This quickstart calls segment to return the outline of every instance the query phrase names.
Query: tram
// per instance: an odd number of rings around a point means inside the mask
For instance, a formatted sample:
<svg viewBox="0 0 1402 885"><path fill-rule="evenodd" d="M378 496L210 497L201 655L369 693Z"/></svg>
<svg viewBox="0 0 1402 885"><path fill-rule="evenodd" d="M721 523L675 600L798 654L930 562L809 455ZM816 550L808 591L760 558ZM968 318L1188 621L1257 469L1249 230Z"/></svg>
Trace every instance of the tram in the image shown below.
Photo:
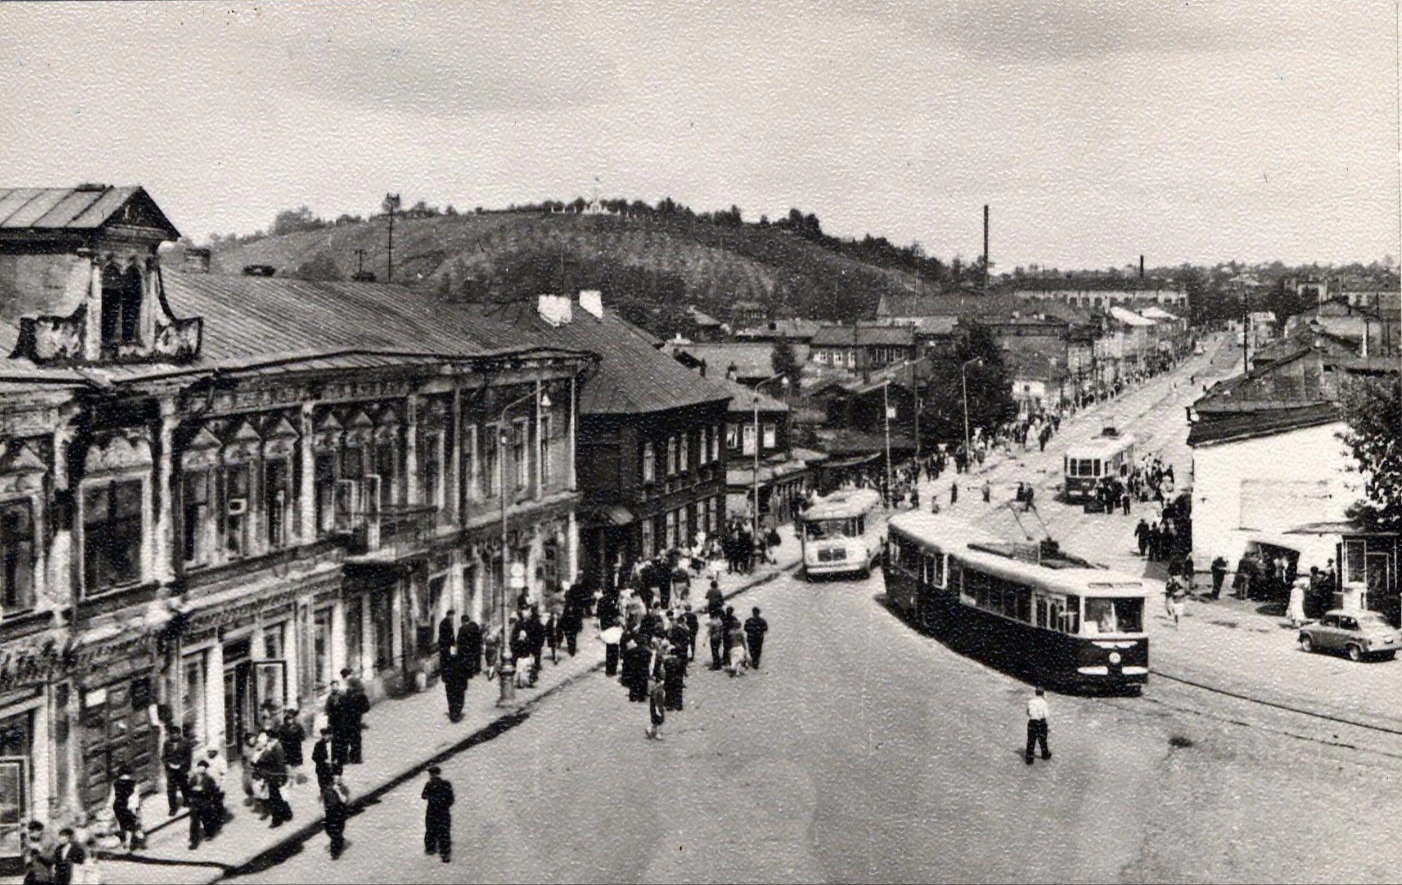
<svg viewBox="0 0 1402 885"><path fill-rule="evenodd" d="M873 489L842 489L818 499L801 515L799 526L805 578L809 580L820 575L856 574L864 578L868 576L882 549L877 513L881 503L880 495Z"/></svg>
<svg viewBox="0 0 1402 885"><path fill-rule="evenodd" d="M894 609L963 652L1041 684L1080 689L1137 692L1148 677L1148 640L1145 630L1146 589L1140 580L1062 553L1051 543L1017 545L990 539L946 516L912 511L892 516L883 572L888 600Z"/></svg>
<svg viewBox="0 0 1402 885"><path fill-rule="evenodd" d="M1089 442L1069 447L1064 457L1064 500L1073 503L1083 501L1094 496L1097 487L1103 477L1127 478L1134 466L1136 439L1131 435L1120 435L1108 429L1098 437Z"/></svg>

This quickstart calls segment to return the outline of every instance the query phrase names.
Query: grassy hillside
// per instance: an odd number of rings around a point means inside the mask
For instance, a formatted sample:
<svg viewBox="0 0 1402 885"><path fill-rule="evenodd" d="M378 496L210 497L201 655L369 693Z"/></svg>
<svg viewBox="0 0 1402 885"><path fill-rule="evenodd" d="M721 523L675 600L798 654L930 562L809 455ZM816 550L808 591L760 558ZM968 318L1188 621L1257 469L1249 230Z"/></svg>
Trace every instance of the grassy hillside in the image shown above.
<svg viewBox="0 0 1402 885"><path fill-rule="evenodd" d="M689 218L559 214L532 212L489 213L396 220L394 231L394 281L429 288L453 299L478 300L506 298L562 289L601 288L610 302L639 302L656 307L686 302L723 318L733 303L752 299L772 309L787 305L802 315L830 319L873 314L881 293L911 291L912 277L843 256L785 230L754 225L727 227ZM382 219L217 246L213 258L216 271L234 274L248 264L270 264L282 275L313 279L348 279L357 270L357 249L365 250L365 266L384 281L386 264L386 220Z"/></svg>

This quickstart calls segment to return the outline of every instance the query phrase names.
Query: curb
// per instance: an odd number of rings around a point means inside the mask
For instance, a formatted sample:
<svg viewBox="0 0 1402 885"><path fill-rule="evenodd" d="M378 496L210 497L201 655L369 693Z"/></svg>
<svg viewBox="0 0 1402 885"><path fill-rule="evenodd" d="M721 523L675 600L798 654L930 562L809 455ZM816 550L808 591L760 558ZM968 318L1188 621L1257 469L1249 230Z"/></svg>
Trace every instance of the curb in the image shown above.
<svg viewBox="0 0 1402 885"><path fill-rule="evenodd" d="M600 660L529 699L509 708L502 708L486 723L450 746L414 763L382 783L355 797L348 804L348 815L353 815L376 803L383 795L426 772L429 767L443 762L524 722L543 701L586 677L603 670L606 662ZM106 855L103 860L153 866L203 868L210 871L210 877L200 881L213 884L227 877L241 875L266 863L292 845L307 841L323 829L324 815L318 813L300 826L287 832L274 844L236 865L209 861L190 861L134 855ZM724 595L726 601L768 583L796 569L802 564L800 560L758 577ZM183 814L162 822L162 828L183 819Z"/></svg>

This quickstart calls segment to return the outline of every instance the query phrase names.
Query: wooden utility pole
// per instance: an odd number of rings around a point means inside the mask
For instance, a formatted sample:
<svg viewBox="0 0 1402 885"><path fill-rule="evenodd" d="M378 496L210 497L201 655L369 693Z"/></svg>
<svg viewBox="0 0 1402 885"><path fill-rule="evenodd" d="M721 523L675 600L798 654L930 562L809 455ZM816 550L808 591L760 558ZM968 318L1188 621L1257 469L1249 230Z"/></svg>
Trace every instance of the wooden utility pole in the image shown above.
<svg viewBox="0 0 1402 885"><path fill-rule="evenodd" d="M387 193L382 205L388 216L387 270L387 282L392 282L393 276L393 237L394 217L401 204L400 194L391 194Z"/></svg>

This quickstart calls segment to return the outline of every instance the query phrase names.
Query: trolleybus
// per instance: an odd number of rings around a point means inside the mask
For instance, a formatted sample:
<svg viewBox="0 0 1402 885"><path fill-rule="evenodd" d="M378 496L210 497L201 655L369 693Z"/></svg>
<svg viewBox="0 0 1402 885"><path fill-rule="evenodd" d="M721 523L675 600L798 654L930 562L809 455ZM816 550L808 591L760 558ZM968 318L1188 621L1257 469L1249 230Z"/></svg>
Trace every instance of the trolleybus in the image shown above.
<svg viewBox="0 0 1402 885"><path fill-rule="evenodd" d="M1058 552L1052 542L1028 545L1001 544L947 517L913 511L894 515L888 523L889 541L883 573L888 600L893 608L959 650L1042 684L1133 692L1148 679L1148 640L1145 630L1146 589L1140 580Z"/></svg>
<svg viewBox="0 0 1402 885"><path fill-rule="evenodd" d="M1103 477L1116 477L1123 479L1129 475L1134 463L1136 439L1131 435L1120 435L1108 429L1100 436L1088 442L1069 447L1064 458L1064 498L1069 502L1078 502L1094 496L1096 488Z"/></svg>
<svg viewBox="0 0 1402 885"><path fill-rule="evenodd" d="M854 574L867 577L882 550L877 514L881 501L878 493L871 489L843 489L817 499L800 517L800 535L805 578L811 580L815 575Z"/></svg>

